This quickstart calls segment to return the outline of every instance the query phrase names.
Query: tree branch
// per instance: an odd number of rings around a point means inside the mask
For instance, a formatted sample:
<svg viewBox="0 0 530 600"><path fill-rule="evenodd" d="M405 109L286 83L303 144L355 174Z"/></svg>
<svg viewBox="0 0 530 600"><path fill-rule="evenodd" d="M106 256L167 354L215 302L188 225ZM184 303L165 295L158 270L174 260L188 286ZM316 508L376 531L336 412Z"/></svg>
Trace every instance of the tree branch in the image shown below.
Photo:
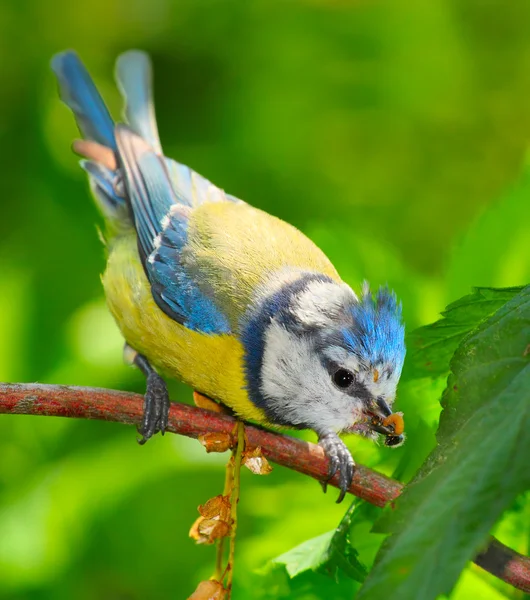
<svg viewBox="0 0 530 600"><path fill-rule="evenodd" d="M23 414L105 420L137 426L141 420L144 400L141 395L96 388L34 384L0 384L0 414ZM246 425L246 434L250 447L260 446L264 455L271 461L322 481L327 474L327 458L319 446L251 425ZM530 592L530 559L514 551L492 538L487 548L475 558L475 563L492 574L524 592ZM232 434L235 422L232 417L180 403L173 402L170 409L168 431L194 438L209 432ZM358 464L349 492L381 508L391 502L402 492L403 484ZM338 478L336 475L329 484L338 487Z"/></svg>

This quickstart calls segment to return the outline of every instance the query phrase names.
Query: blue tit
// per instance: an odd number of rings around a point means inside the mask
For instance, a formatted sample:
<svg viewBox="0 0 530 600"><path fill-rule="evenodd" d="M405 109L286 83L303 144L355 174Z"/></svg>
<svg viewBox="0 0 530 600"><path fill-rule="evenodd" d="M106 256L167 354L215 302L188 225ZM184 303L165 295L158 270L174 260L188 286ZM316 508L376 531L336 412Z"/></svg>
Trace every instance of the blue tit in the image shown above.
<svg viewBox="0 0 530 600"><path fill-rule="evenodd" d="M163 155L154 114L150 62L145 53L130 50L117 59L116 79L125 102L124 123L115 124L85 67L73 51L56 54L52 62L64 103L72 110L83 139L74 142L74 151L84 157L80 164L87 173L93 194L106 222L107 265L102 280L108 305L126 341L127 356L147 377L143 422L139 430L144 441L167 426L169 400L166 385L159 372L183 381L202 394L230 408L238 417L267 425L314 430L329 460L329 478L339 472L340 502L351 483L355 462L338 433L353 432L376 439L378 431L387 433L387 445L397 445L403 438L383 426L391 414L405 353L401 307L394 294L384 287L373 294L366 283L359 296L344 282L323 252L296 228L224 192L193 170Z"/></svg>

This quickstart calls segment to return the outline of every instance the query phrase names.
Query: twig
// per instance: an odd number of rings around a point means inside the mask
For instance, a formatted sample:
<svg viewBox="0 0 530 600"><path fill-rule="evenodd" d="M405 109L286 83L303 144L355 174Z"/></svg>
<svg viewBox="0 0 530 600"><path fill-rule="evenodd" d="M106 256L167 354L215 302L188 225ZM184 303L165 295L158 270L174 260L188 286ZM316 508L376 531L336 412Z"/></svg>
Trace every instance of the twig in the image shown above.
<svg viewBox="0 0 530 600"><path fill-rule="evenodd" d="M217 540L216 557L215 569L213 577L215 581L221 582L224 577L223 570L224 547L225 537L223 536ZM230 495L230 491L233 485L233 473L231 461L231 456L225 468L225 479L223 493L223 497L225 498Z"/></svg>
<svg viewBox="0 0 530 600"><path fill-rule="evenodd" d="M141 395L103 389L34 384L0 384L0 413L11 414L23 414L104 420L136 425L141 421L143 402ZM245 429L249 447L260 446L265 457L274 462L323 481L327 472L327 458L319 446L248 424ZM475 563L500 579L525 592L530 592L530 559L510 549L493 538L488 547L475 558ZM170 410L168 431L194 438L209 432L231 434L235 424L235 419L227 415L216 413L181 403L173 403ZM358 464L349 492L381 508L391 502L400 494L403 484ZM336 475L328 484L337 487L338 479Z"/></svg>
<svg viewBox="0 0 530 600"><path fill-rule="evenodd" d="M243 452L245 448L245 427L243 421L237 421L237 445L232 451L232 455L231 459L233 478L232 491L230 500L231 504L231 527L226 585L227 593L227 600L231 599L234 565L235 549L235 543L238 523L237 522L237 511L240 493L240 475L242 463Z"/></svg>

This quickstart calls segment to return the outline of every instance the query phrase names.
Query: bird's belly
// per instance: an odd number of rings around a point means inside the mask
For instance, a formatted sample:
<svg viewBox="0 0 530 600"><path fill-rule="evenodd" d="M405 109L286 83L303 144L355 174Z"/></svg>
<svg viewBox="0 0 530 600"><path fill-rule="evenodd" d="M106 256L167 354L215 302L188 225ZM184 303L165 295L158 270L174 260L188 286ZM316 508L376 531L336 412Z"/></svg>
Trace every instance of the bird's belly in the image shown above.
<svg viewBox="0 0 530 600"><path fill-rule="evenodd" d="M152 297L151 290L138 256L135 234L131 234L114 240L110 251L107 267L102 279L108 305L127 342L136 350L147 357L153 365L165 373L188 384L198 391L227 405L243 418L265 423L266 419L263 412L252 403L248 397L243 367L243 346L233 335L210 335L190 330L168 317L158 306Z"/></svg>

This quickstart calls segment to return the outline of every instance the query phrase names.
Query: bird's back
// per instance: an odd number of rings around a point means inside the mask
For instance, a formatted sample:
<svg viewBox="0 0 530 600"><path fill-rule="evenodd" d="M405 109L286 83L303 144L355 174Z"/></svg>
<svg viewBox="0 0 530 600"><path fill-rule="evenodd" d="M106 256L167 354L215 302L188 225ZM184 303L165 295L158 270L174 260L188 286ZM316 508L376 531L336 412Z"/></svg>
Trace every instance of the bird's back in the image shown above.
<svg viewBox="0 0 530 600"><path fill-rule="evenodd" d="M238 330L239 320L252 302L256 301L257 294L285 283L285 278L296 278L300 272L311 272L322 273L336 280L340 280L335 268L321 250L299 230L281 220L243 202L237 203L205 203L194 210L189 220L188 231L188 243L183 252L183 263L205 293L214 295L217 306L228 316L233 332Z"/></svg>

